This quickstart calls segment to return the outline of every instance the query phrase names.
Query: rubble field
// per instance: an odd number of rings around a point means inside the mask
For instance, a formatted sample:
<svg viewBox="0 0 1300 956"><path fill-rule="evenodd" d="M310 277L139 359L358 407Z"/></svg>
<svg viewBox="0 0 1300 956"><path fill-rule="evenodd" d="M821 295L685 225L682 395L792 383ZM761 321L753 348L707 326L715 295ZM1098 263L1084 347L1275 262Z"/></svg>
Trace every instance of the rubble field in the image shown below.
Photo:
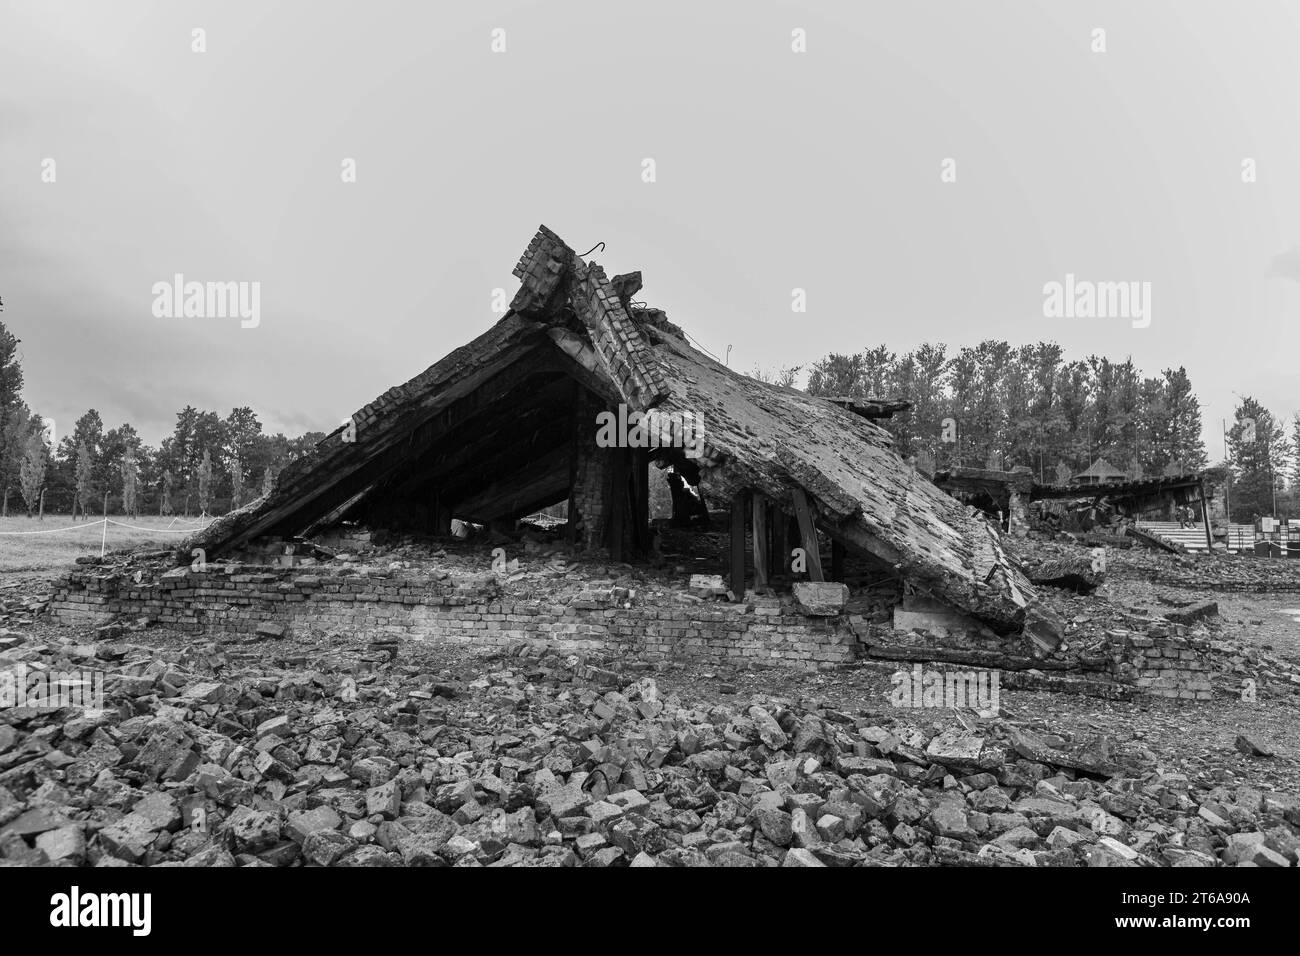
<svg viewBox="0 0 1300 956"><path fill-rule="evenodd" d="M1090 593L1039 586L1073 643L1138 622L1173 622L1209 645L1214 674L1212 700L1110 699L1036 689L1031 674L1005 673L996 716L963 709L894 707L891 675L912 665L871 659L819 668L753 660L732 666L642 660L612 651L566 649L538 639L489 648L350 633L250 633L213 639L129 621L99 626L55 626L42 612L48 595L27 580L0 589L0 665L36 671L104 673L103 710L15 706L0 711L0 864L75 866L1296 866L1300 847L1300 622L1300 596L1285 591L1289 567L1133 551L1114 555ZM682 564L648 570L588 561L558 569L544 548L504 569L505 586L553 593L596 577L671 601L684 588ZM482 570L490 559L470 545L436 551L412 545L368 552L355 561ZM1019 546L1028 566L1069 554L1064 546ZM1233 586L1255 580L1273 585L1258 595Z"/></svg>

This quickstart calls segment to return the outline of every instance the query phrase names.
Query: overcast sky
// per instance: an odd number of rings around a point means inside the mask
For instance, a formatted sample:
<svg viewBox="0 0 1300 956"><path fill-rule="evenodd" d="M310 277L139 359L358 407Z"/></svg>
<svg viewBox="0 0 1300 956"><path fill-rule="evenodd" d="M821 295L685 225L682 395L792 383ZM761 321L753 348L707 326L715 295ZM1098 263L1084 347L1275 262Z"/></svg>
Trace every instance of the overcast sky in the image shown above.
<svg viewBox="0 0 1300 956"><path fill-rule="evenodd" d="M738 369L773 368L884 343L901 352L925 341L1058 340L1070 356L1130 357L1147 374L1184 364L1203 403L1209 455L1221 457L1220 421L1246 393L1285 417L1300 409L1300 28L1295 2L760 2L242 2L3 2L0 6L0 294L4 321L22 340L27 400L65 433L85 408L97 407L109 428L129 420L151 444L170 432L178 408L253 406L269 431L327 430L390 386L407 379L493 324L492 289L515 290L511 269L539 223L548 224L580 252L603 239L608 273L642 269L645 299ZM1080 280L1151 282L1150 326L1119 318L1044 318L1043 286L1073 273ZM261 282L260 325L244 329L237 318L155 317L153 285L178 273L193 281ZM806 289L807 313L791 313L791 289ZM343 159L356 159L356 183L341 181ZM956 160L956 182L940 181L945 158ZM806 30L806 53L791 50L794 29ZM1244 159L1256 161L1257 182L1242 182ZM206 53L193 52L193 29L205 30ZM643 182L643 159L654 159L656 182ZM493 53L493 29L504 30L505 52ZM1105 53L1094 52L1095 28L1105 29Z"/></svg>

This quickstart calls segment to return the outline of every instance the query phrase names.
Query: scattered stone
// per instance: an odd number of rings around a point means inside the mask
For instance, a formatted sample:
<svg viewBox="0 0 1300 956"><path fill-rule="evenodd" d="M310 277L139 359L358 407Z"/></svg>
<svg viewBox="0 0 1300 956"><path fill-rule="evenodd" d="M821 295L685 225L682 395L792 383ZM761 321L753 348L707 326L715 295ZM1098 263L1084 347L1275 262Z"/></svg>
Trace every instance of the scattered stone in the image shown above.
<svg viewBox="0 0 1300 956"><path fill-rule="evenodd" d="M1295 866L1300 848L1300 796L1250 788L1240 780L1244 762L1229 750L1211 775L1156 766L1143 740L1044 729L1040 721L958 711L925 713L750 694L749 661L700 673L711 699L687 700L672 690L673 662L658 670L603 650L560 648L529 638L445 671L380 633L308 643L284 627L273 646L224 641L155 649L131 645L135 631L94 635L95 643L24 641L0 653L32 655L52 668L64 659L107 669L105 711L6 713L0 727L0 864L220 866L824 866L903 865L1094 866ZM1169 615L1150 614L1094 651L1102 668L1116 648L1181 656L1215 615L1198 617L1190 638ZM688 604L696 615L790 614L789 600L748 594L744 606ZM597 611L639 600L621 570L583 593ZM813 615L844 613L842 587L799 585L801 609ZM1242 658L1241 671L1277 693L1262 671L1287 675L1275 659ZM1071 645L1085 641L1086 627L1067 615L1052 634ZM1235 747L1250 757L1268 756L1269 749L1244 732ZM323 565L295 588L337 587Z"/></svg>
<svg viewBox="0 0 1300 956"><path fill-rule="evenodd" d="M1245 734L1238 734L1234 743L1236 749L1247 756L1268 758L1274 756L1272 750L1259 743L1253 738Z"/></svg>
<svg viewBox="0 0 1300 956"><path fill-rule="evenodd" d="M86 842L83 830L77 826L69 826L43 832L35 838L35 845L38 850L42 851L51 863L70 862L78 866L84 863L86 855Z"/></svg>

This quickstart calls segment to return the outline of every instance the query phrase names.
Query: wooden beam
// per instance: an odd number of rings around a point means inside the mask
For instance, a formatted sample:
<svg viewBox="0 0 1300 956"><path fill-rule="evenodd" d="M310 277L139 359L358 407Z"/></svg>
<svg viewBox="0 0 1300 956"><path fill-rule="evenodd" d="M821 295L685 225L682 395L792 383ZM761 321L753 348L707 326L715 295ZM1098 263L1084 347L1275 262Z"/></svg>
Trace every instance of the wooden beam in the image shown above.
<svg viewBox="0 0 1300 956"><path fill-rule="evenodd" d="M844 569L845 547L839 540L832 539L831 548L831 580L835 582L844 582Z"/></svg>
<svg viewBox="0 0 1300 956"><path fill-rule="evenodd" d="M1208 551L1213 553L1213 542L1209 519L1207 499L1205 494L1203 481L1198 481L1198 488Z"/></svg>
<svg viewBox="0 0 1300 956"><path fill-rule="evenodd" d="M609 551L613 561L622 561L624 557L623 539L624 523L627 501L627 448L618 447L608 450L612 457L610 492L609 503L610 515L607 527L609 535Z"/></svg>
<svg viewBox="0 0 1300 956"><path fill-rule="evenodd" d="M767 497L755 491L752 495L752 529L754 560L754 591L758 594L766 594L769 588L769 569L768 512L769 507Z"/></svg>
<svg viewBox="0 0 1300 956"><path fill-rule="evenodd" d="M576 541L576 527L578 515L575 497L578 467L580 433L583 429L583 421L585 404L581 386L575 382L573 388L573 400L572 432L569 450L569 492L565 538L566 544L573 545Z"/></svg>
<svg viewBox="0 0 1300 956"><path fill-rule="evenodd" d="M631 456L633 496L632 509L633 525L637 550L644 554L649 554L651 547L649 517L649 479L650 457L648 449L631 449Z"/></svg>
<svg viewBox="0 0 1300 956"><path fill-rule="evenodd" d="M805 550L809 579L815 582L821 582L825 580L821 563L817 535L811 512L804 491L800 488L795 488L792 493L795 514L799 525L802 546Z"/></svg>
<svg viewBox="0 0 1300 956"><path fill-rule="evenodd" d="M742 490L733 497L731 505L730 540L730 574L729 587L736 601L743 601L745 590L745 526L746 496Z"/></svg>
<svg viewBox="0 0 1300 956"><path fill-rule="evenodd" d="M519 436L548 430L554 433L549 439L553 444L559 444L559 436L567 437L569 424L558 419L572 404L571 389L579 387L565 376L543 386L524 384L502 399L503 412L484 415L448 432L393 473L385 492L399 495L429 484L441 484L442 476L458 473L472 465L481 465L490 458L516 446Z"/></svg>
<svg viewBox="0 0 1300 956"><path fill-rule="evenodd" d="M778 573L784 575L789 571L790 551L788 540L788 527L790 519L784 510L779 508L773 503L771 507L771 536L772 540L770 572L773 577Z"/></svg>
<svg viewBox="0 0 1300 956"><path fill-rule="evenodd" d="M429 400L420 400L418 412L402 414L400 423L384 427L385 439L376 438L354 447L353 459L317 486L300 492L218 546L222 549L235 547L261 534L276 532L293 533L308 525L321 526L321 516L330 514L342 502L353 508L356 492L377 493L406 469L422 467L419 460L445 442L456 450L439 457L416 479L419 484L453 470L458 478L467 461L481 460L484 447L516 447L494 434L486 439L482 432L495 432L497 422L510 420L494 410L519 406L521 402L542 395L551 396L562 379L537 387L534 376L558 373L616 394L607 383L599 383L564 350L544 345L541 349L518 346L497 357L498 361L484 371L452 385ZM493 461L488 473L495 474L514 468L516 461ZM466 483L476 491L483 482L483 475L473 475ZM383 445L379 452L359 452L366 445ZM544 443L525 454L536 455L548 445ZM468 443L460 437L468 432L475 437ZM554 346L550 339L542 336L542 342ZM293 528L280 527L294 521ZM462 491L448 487L450 493ZM430 405L439 410L430 413Z"/></svg>
<svg viewBox="0 0 1300 956"><path fill-rule="evenodd" d="M465 356L488 340L487 335L455 352L436 367L453 364L463 367L463 376L443 389L429 388L431 394L382 419L357 427L357 442L347 445L332 432L318 447L327 445L320 464L295 474L292 480L277 488L273 499L280 502L225 539L211 543L209 555L227 551L292 521L296 530L309 525L368 484L376 484L438 440L441 435L494 404L500 393L519 381L541 371L558 371L559 362L538 361L538 330L534 325L521 341L498 351L490 351L476 363ZM532 352L533 362L515 364ZM551 350L541 354L552 360L556 353Z"/></svg>
<svg viewBox="0 0 1300 956"><path fill-rule="evenodd" d="M440 494L435 493L434 500L434 533L438 535L446 535L450 533L451 510Z"/></svg>
<svg viewBox="0 0 1300 956"><path fill-rule="evenodd" d="M457 500L451 508L452 514L464 520L484 522L500 518L516 517L540 500L549 498L548 504L556 502L566 491L568 479L567 448L560 447L536 458L528 460L512 471L504 472L493 482L480 486L474 495Z"/></svg>

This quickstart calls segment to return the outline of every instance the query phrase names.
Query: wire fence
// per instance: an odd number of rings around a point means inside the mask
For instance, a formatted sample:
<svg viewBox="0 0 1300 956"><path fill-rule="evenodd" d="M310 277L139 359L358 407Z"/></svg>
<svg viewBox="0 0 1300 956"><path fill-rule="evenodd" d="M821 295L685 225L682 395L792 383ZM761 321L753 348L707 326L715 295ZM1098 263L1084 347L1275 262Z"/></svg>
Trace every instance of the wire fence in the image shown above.
<svg viewBox="0 0 1300 956"><path fill-rule="evenodd" d="M0 531L0 537L43 535L63 533L98 527L102 527L100 556L103 557L106 552L107 533L109 524L124 528L154 534L173 534L188 535L207 528L215 519L209 515L204 515L199 519L203 523L187 527L178 528L172 527L181 519L175 516L167 528L153 528L129 524L111 519L106 516L87 523L56 528L41 529L26 531Z"/></svg>

